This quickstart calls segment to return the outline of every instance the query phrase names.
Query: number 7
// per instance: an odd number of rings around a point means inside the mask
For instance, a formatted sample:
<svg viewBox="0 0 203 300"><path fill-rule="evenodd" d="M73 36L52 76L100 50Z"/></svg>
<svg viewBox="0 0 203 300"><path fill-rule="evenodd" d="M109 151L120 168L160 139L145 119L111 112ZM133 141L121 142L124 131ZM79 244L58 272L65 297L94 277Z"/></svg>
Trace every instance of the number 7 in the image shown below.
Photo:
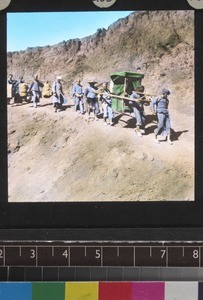
<svg viewBox="0 0 203 300"><path fill-rule="evenodd" d="M166 253L166 250L161 250L161 258L165 258L164 257Z"/></svg>

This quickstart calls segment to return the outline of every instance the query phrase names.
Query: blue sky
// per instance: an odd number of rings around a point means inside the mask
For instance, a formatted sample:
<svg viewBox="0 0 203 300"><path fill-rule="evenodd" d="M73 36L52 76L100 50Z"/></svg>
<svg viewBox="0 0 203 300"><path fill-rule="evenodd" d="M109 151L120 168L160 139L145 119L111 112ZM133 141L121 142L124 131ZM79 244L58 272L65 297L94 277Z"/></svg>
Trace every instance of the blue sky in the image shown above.
<svg viewBox="0 0 203 300"><path fill-rule="evenodd" d="M28 47L44 46L49 45L53 45L66 40L77 38L81 38L95 33L98 28L103 28L107 29L109 25L121 18L125 17L131 13L131 11L110 11L106 12L65 12L43 13L7 13L7 51L15 51L24 50Z"/></svg>

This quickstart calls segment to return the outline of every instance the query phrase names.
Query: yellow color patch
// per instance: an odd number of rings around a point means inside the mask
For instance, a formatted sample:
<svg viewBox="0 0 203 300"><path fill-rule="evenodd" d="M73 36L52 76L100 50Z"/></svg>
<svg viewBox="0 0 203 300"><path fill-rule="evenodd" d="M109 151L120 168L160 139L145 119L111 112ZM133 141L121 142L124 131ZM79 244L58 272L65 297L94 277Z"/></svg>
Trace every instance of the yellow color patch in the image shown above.
<svg viewBox="0 0 203 300"><path fill-rule="evenodd" d="M98 284L97 282L93 283L77 282L68 282L66 283L65 292L65 300L97 300L99 299Z"/></svg>

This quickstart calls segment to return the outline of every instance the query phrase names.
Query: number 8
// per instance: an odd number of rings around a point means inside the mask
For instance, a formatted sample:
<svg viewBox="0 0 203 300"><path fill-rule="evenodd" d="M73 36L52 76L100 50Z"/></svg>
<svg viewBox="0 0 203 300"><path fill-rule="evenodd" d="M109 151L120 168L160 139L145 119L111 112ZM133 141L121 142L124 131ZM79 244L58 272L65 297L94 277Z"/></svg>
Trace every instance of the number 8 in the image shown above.
<svg viewBox="0 0 203 300"><path fill-rule="evenodd" d="M194 250L193 253L193 258L196 259L199 257L199 253L198 250Z"/></svg>

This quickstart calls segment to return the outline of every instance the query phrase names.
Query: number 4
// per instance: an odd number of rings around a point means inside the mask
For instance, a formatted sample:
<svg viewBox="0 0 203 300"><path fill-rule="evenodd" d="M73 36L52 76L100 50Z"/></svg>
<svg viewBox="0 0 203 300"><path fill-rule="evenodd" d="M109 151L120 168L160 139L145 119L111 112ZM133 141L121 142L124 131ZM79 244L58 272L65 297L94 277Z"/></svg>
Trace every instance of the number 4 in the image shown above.
<svg viewBox="0 0 203 300"><path fill-rule="evenodd" d="M68 258L68 250L65 250L62 255L66 257L64 258Z"/></svg>

